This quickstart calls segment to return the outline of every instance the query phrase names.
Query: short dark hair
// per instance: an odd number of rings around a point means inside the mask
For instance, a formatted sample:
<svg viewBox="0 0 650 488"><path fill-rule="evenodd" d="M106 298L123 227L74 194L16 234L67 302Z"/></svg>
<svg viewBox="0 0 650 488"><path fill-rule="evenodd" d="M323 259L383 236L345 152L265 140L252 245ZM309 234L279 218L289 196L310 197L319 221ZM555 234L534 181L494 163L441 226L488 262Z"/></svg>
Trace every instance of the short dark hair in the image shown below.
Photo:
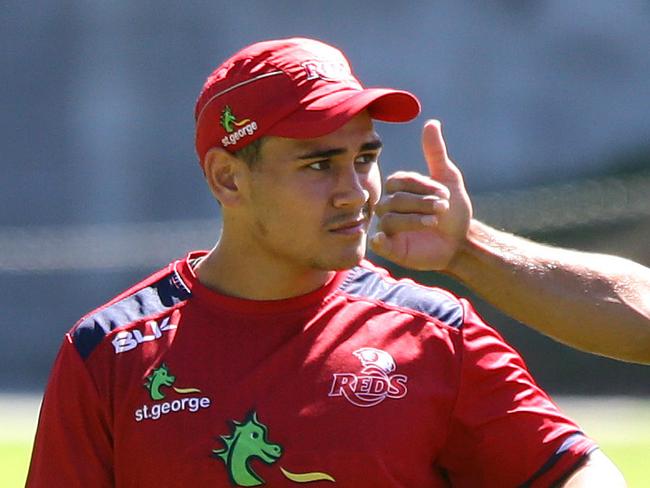
<svg viewBox="0 0 650 488"><path fill-rule="evenodd" d="M237 158L242 160L248 164L251 167L255 165L259 159L263 142L266 137L262 137L255 140L238 150L234 154Z"/></svg>

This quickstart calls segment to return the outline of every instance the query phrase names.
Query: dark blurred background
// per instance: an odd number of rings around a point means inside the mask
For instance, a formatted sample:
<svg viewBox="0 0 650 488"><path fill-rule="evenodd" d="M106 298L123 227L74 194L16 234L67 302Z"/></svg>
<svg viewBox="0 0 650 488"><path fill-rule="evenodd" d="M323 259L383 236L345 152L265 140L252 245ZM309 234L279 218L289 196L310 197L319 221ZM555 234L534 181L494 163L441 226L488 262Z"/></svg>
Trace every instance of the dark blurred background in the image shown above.
<svg viewBox="0 0 650 488"><path fill-rule="evenodd" d="M219 232L219 211L203 182L193 149L193 105L206 75L222 60L252 41L300 35L319 38L344 49L364 83L413 90L423 102L423 113L417 121L404 125L378 124L386 146L382 161L385 175L397 169L424 170L419 140L422 123L429 117L441 118L450 154L464 172L478 217L500 228L567 247L618 254L650 266L650 2L529 0L396 2L384 0L309 2L295 0L261 1L25 1L5 1L0 8L0 167L0 278L5 283L0 298L0 391L41 391L63 335L79 317L154 270L191 249L211 247ZM424 282L443 285L473 299L481 313L520 350L540 383L553 393L650 395L650 369L580 353L532 332L473 297L470 292L443 277L429 273L415 275Z"/></svg>

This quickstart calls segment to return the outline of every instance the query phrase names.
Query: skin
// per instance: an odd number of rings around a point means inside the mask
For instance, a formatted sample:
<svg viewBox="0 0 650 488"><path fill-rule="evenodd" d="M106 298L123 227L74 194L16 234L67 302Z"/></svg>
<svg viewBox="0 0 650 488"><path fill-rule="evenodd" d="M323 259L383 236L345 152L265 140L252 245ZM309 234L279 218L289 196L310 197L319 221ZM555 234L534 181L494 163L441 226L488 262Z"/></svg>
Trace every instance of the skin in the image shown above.
<svg viewBox="0 0 650 488"><path fill-rule="evenodd" d="M268 137L262 145L259 161L250 166L221 148L212 148L206 155L204 169L210 190L222 206L223 218L222 234L216 245L198 265L196 271L200 281L209 288L233 296L261 300L272 300L298 296L314 290L326 283L337 269L347 269L357 264L365 255L369 220L376 208L382 231L372 240L375 250L401 264L420 269L446 269L458 258L457 250L468 231L472 210L459 173L455 168L456 188L451 180L437 180L413 173L397 173L386 182L387 195L380 205L381 180L377 161L380 153L379 140L369 116L365 111L336 131L320 138L302 140ZM621 475L604 455L593 453L564 486L626 486ZM426 126L423 144L426 159L431 171L443 160L447 160L439 124L431 123ZM605 484L592 484L595 479L604 480Z"/></svg>
<svg viewBox="0 0 650 488"><path fill-rule="evenodd" d="M566 488L588 488L609 487L614 488L627 486L626 482L618 469L606 455L598 449L590 454L586 462L565 481L562 486Z"/></svg>
<svg viewBox="0 0 650 488"><path fill-rule="evenodd" d="M233 296L262 300L279 299L301 295L318 288L328 281L336 270L351 268L365 256L369 221L381 193L381 180L378 163L380 141L368 114L363 112L339 129L323 137L301 140L267 136L262 146L259 160L251 167L221 148L212 148L205 159L206 178L213 195L221 202L223 214L222 234L217 244L197 268L198 277L207 286Z"/></svg>
<svg viewBox="0 0 650 488"><path fill-rule="evenodd" d="M471 202L465 189L461 173L448 159L439 121L429 121L424 128L422 142L423 152L430 176L412 172L397 172L388 177L385 184L385 195L376 208L379 232L371 239L371 248L378 254L406 267L419 270L444 270L451 267L461 245L467 234L472 214Z"/></svg>
<svg viewBox="0 0 650 488"><path fill-rule="evenodd" d="M371 247L377 254L408 268L441 271L458 278L495 305L521 321L531 323L541 331L579 348L628 360L650 363L650 317L648 301L650 282L647 269L626 260L611 257L599 258L587 254L549 248L514 237L510 238L472 219L472 207L459 170L448 157L439 121L432 120L425 123L421 145L430 175L400 172L391 175L386 182L386 194L377 206L379 232L371 240ZM591 453L583 464L561 485L568 488L585 487L625 487L626 483L620 470L599 450ZM576 324L589 324L590 330L576 332ZM535 269L546 268L551 272L541 278ZM641 347L631 345L638 339L642 340ZM539 320L539 316L551 320L551 324ZM613 319L620 314L619 322Z"/></svg>
<svg viewBox="0 0 650 488"><path fill-rule="evenodd" d="M650 364L650 269L620 257L574 251L545 246L496 230L472 218L472 207L459 170L448 157L439 122L429 121L423 130L423 150L430 175L397 173L389 177L386 184L387 194L377 206L381 231L371 241L372 249L378 254L408 268L443 271L457 278L497 307L516 319L559 341L581 350L626 361ZM434 182L446 186L446 193L436 187Z"/></svg>

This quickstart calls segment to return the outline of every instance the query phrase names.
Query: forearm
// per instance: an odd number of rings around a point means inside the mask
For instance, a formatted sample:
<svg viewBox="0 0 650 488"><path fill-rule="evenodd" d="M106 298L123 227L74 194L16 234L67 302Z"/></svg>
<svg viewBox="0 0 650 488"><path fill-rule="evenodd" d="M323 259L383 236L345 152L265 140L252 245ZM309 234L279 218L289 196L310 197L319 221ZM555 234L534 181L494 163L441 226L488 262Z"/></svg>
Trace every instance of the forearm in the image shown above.
<svg viewBox="0 0 650 488"><path fill-rule="evenodd" d="M472 221L467 239L446 271L494 305L516 319L557 340L586 351L634 362L650 363L650 269L619 257L573 251L545 246L495 230L477 221Z"/></svg>

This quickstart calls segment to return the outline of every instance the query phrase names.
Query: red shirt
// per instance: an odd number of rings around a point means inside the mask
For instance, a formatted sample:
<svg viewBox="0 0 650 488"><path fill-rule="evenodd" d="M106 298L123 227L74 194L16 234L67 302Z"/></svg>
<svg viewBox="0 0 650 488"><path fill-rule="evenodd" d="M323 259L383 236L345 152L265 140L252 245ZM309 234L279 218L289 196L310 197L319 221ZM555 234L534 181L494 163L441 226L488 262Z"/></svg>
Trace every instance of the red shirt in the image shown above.
<svg viewBox="0 0 650 488"><path fill-rule="evenodd" d="M415 487L548 486L570 474L595 447L533 381L520 356L479 318L469 303L443 290L393 278L368 262L335 276L325 287L306 295L279 301L252 301L221 295L202 286L189 264L202 254L194 253L151 276L80 320L65 337L45 394L27 485L72 487L275 486Z"/></svg>

